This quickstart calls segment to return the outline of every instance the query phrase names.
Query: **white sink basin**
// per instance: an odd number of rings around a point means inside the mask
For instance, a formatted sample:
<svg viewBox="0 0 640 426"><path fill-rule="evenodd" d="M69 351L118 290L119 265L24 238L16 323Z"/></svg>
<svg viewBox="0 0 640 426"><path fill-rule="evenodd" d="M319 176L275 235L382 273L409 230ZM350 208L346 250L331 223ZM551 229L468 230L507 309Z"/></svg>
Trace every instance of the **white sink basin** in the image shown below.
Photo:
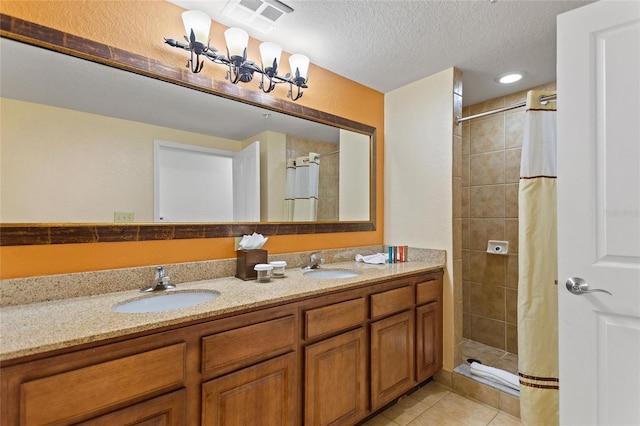
<svg viewBox="0 0 640 426"><path fill-rule="evenodd" d="M192 306L212 300L221 295L216 291L172 291L132 300L115 305L111 310L122 313L143 313L158 312L187 307Z"/></svg>
<svg viewBox="0 0 640 426"><path fill-rule="evenodd" d="M316 279L330 279L351 278L360 275L361 271L342 269L315 269L303 273L303 275L309 278Z"/></svg>

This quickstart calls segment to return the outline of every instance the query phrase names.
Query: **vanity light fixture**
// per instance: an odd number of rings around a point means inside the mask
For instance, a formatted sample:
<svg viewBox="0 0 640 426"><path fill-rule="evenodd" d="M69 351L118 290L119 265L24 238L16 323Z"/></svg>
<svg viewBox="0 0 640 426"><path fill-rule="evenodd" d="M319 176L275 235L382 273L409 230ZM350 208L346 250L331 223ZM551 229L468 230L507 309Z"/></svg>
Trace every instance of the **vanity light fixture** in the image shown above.
<svg viewBox="0 0 640 426"><path fill-rule="evenodd" d="M274 42L263 42L260 46L262 68L247 58L248 33L240 28L229 28L224 33L227 51L227 55L220 55L215 47L209 45L209 32L211 25L211 18L204 12L194 10L183 12L182 17L186 33L184 37L188 44L181 43L176 40L165 38L165 43L191 52L186 66L194 73L200 73L204 65L203 57L217 63L228 67L226 78L233 84L250 82L256 72L262 75L259 86L263 92L268 93L274 90L277 84L289 83L289 91L287 97L294 101L303 96L302 89L307 88L309 60L305 55L295 54L290 56L289 61L292 72L282 76L278 74L278 69L282 48ZM293 93L296 86L297 92Z"/></svg>

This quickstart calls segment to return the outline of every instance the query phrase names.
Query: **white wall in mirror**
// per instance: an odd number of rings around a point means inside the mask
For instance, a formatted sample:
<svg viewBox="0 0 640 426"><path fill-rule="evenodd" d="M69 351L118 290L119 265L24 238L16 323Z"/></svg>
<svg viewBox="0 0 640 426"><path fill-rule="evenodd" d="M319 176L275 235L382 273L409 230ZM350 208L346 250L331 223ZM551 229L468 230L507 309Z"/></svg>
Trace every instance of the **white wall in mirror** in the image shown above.
<svg viewBox="0 0 640 426"><path fill-rule="evenodd" d="M339 201L339 221L362 220L361 218L369 216L370 202L370 195L368 187L363 187L361 182L369 180L371 172L370 145L369 137L365 135L355 133L341 130L340 134Z"/></svg>
<svg viewBox="0 0 640 426"><path fill-rule="evenodd" d="M2 126L0 130L1 155L0 160L0 220L5 223L96 222L108 223L114 221L114 212L135 212L135 222L153 222L153 140L159 138L214 148L240 150L241 142L108 117L2 98L0 108Z"/></svg>

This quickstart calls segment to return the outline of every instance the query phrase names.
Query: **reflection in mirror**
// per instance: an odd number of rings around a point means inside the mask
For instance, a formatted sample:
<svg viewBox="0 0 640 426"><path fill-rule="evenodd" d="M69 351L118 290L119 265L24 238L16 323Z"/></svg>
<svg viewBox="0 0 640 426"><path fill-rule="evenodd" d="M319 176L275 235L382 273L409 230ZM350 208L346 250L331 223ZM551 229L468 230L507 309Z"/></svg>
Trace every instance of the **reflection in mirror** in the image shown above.
<svg viewBox="0 0 640 426"><path fill-rule="evenodd" d="M303 220L320 221L370 221L371 187L371 142L368 136L230 100L84 60L2 38L0 47L3 55L1 79L1 188L0 218L2 223L31 223L188 222L238 222L243 221L278 222L287 221L287 161L311 155L319 157L316 213ZM244 191L238 189L231 200L224 201L213 196L206 200L211 205L232 203L234 212L226 218L191 215L173 218L159 210L160 196L155 181L160 170L154 162L154 142L160 140L203 149L231 152L237 155L259 140L257 158L238 163L230 178L232 187L224 189L233 193L233 182L244 179ZM193 195L189 203L197 203L207 197L192 182L189 190L182 190L181 195ZM258 211L250 212L243 198L252 190L259 195ZM47 64L47 78L42 78L41 68L20 66L26 64ZM251 161L259 164L259 170L246 168ZM182 164L184 171L193 171L196 167ZM223 178L211 178L220 186Z"/></svg>
<svg viewBox="0 0 640 426"><path fill-rule="evenodd" d="M238 153L229 151L156 140L154 144L154 222L222 222L259 221L259 142L257 141ZM236 215L241 210L234 205L234 200L245 200L254 202L242 209L244 216ZM247 173L233 173L242 169L242 161L251 161L247 166Z"/></svg>

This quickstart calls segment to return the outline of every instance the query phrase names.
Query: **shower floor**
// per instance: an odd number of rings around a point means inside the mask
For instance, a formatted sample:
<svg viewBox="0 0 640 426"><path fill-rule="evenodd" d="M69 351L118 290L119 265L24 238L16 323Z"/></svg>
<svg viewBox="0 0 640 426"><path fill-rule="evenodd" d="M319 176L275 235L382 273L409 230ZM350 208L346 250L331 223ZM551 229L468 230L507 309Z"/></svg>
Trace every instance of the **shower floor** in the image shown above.
<svg viewBox="0 0 640 426"><path fill-rule="evenodd" d="M508 394L514 397L519 397L519 392L504 385L470 373L468 358L472 358L478 360L484 365L496 368L517 375L518 367L518 359L517 355L470 340L464 339L462 347L462 351L463 363L454 369L455 372L475 381Z"/></svg>
<svg viewBox="0 0 640 426"><path fill-rule="evenodd" d="M464 338L462 346L462 358L464 363L468 364L467 359L471 358L479 360L482 364L500 369L517 375L518 369L518 356L514 354L477 342Z"/></svg>

